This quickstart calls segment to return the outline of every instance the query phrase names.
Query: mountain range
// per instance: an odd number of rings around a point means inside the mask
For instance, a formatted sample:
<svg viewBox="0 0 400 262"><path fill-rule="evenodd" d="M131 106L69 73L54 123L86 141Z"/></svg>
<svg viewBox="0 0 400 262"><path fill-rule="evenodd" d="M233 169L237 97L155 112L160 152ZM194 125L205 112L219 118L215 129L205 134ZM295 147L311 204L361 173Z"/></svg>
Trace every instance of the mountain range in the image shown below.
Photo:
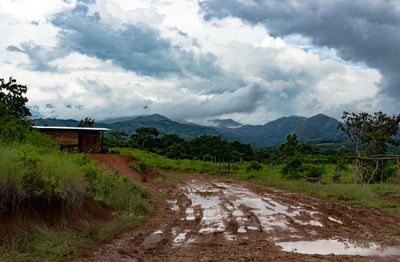
<svg viewBox="0 0 400 262"><path fill-rule="evenodd" d="M339 123L336 119L320 114L310 117L294 116L282 117L262 125L243 125L231 119L214 119L209 121L212 126L204 126L185 121L175 121L158 114L143 116L127 117L112 119L96 122L95 126L108 128L115 130L123 131L129 134L133 133L138 127L149 126L157 128L161 134L176 134L185 139L191 139L203 134L220 135L229 140L237 140L243 143L248 143L253 146L264 147L271 147L276 146L284 142L288 134L296 134L300 142L306 142L321 148L330 149L335 149L348 147L348 141L342 132L336 128ZM36 125L61 126L77 126L79 121L71 119L64 120L51 118L45 119L37 119L33 120Z"/></svg>

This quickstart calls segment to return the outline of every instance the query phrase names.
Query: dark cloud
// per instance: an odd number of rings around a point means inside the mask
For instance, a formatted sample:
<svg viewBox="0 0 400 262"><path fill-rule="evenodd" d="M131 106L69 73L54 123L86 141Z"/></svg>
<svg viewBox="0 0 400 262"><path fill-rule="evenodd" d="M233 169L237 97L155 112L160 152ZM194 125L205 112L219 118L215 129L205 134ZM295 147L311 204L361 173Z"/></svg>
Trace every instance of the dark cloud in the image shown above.
<svg viewBox="0 0 400 262"><path fill-rule="evenodd" d="M233 16L241 18L253 24L261 23L265 25L272 36L283 36L298 34L310 38L313 44L319 46L325 46L337 50L338 55L347 61L360 62L365 62L369 67L378 69L383 76L380 86L381 91L391 96L400 97L400 77L398 73L400 66L400 16L399 7L396 8L396 1L386 0L379 1L371 0L330 0L324 1L302 0L256 0L250 1L228 0L207 0L200 3L205 19L220 18L228 16Z"/></svg>
<svg viewBox="0 0 400 262"><path fill-rule="evenodd" d="M220 73L219 68L215 65L216 57L211 54L200 55L196 55L189 51L182 50L180 47L172 45L169 40L161 37L158 30L143 24L124 24L116 28L102 21L100 15L96 13L89 15L87 6L79 3L74 9L56 14L50 21L61 30L58 36L60 48L67 52L76 52L103 60L110 60L117 65L127 70L136 72L142 75L161 77L171 74L185 75L192 74L203 77Z"/></svg>
<svg viewBox="0 0 400 262"><path fill-rule="evenodd" d="M42 47L37 45L32 42L25 42L20 44L20 48L12 45L8 46L6 50L12 52L18 52L23 53L27 55L30 61L29 65L25 65L28 69L36 71L56 71L57 67L48 63L50 62L60 56L61 56L61 50L50 49Z"/></svg>

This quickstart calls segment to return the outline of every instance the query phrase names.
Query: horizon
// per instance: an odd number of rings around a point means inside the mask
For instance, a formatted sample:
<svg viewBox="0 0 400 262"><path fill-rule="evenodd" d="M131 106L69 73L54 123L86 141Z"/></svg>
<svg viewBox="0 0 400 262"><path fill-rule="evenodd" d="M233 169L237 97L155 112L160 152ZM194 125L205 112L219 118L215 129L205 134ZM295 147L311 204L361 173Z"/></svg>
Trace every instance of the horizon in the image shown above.
<svg viewBox="0 0 400 262"><path fill-rule="evenodd" d="M211 127L215 127L217 125L212 125L208 124L208 125L201 123L191 122L187 121L184 119L173 119L159 113L155 113L153 114L145 115L129 116L112 118L99 120L93 119L96 123L102 123L110 121L115 121L114 123L129 121L129 119L134 119L140 117L148 117L157 115L158 116L164 117L172 121L180 123L179 121L184 121L198 125ZM297 115L292 115L279 117L270 121L268 121L259 125L264 125L270 122L271 122L284 118L296 117L308 119L319 115L322 115L340 122L341 121L333 117L324 114L318 113L320 114L316 114L309 117ZM41 118L43 117L33 118L32 117L29 119L34 120L38 120L42 119L43 120L50 119L67 121L69 120L78 121L78 122L83 119L63 118ZM233 119L212 119L205 122L209 123L213 120L232 120L236 122L241 126L248 125L252 125L250 124L245 124L237 121ZM128 119L126 120L116 121L114 120L119 120L117 119Z"/></svg>
<svg viewBox="0 0 400 262"><path fill-rule="evenodd" d="M309 117L320 113L339 120L343 111L358 112L382 111L388 114L397 113L400 106L400 78L397 73L400 63L400 1L330 1L317 2L309 0L277 1L270 0L246 2L238 0L187 0L183 1L161 0L150 1L88 0L3 0L0 4L0 32L11 37L0 40L0 62L1 78L15 77L17 83L28 86L28 106L33 115L46 118L79 119L86 117L103 120L131 115L149 115L159 112L171 119L185 120L197 123L205 123L212 119L232 119L243 124L259 125L285 116L298 115Z"/></svg>

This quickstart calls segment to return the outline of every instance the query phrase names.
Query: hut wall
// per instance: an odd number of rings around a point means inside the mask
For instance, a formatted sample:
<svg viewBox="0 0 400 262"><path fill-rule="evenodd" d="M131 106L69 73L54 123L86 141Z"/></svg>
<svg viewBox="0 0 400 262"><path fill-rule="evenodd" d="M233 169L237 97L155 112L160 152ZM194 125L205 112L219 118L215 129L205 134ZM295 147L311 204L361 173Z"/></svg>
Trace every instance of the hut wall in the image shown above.
<svg viewBox="0 0 400 262"><path fill-rule="evenodd" d="M39 130L44 133L57 142L61 145L70 146L78 146L79 140L79 132L76 130L58 130L46 129L42 129L44 130Z"/></svg>
<svg viewBox="0 0 400 262"><path fill-rule="evenodd" d="M82 132L81 130L80 136L81 134L82 144L82 151L85 152L91 152L95 153L99 152L99 132L95 131L88 131Z"/></svg>

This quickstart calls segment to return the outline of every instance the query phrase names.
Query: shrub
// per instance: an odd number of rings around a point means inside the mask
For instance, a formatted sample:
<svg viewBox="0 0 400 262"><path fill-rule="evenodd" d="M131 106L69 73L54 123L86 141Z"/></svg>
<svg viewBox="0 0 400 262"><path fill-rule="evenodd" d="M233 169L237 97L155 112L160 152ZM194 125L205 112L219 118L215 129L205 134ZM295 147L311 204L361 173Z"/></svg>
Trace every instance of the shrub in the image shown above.
<svg viewBox="0 0 400 262"><path fill-rule="evenodd" d="M144 162L140 161L138 162L130 162L129 165L135 170L141 174L143 174L146 168L146 166Z"/></svg>
<svg viewBox="0 0 400 262"><path fill-rule="evenodd" d="M247 170L248 172L254 170L260 170L262 169L262 165L257 161L251 161L249 167L248 165Z"/></svg>
<svg viewBox="0 0 400 262"><path fill-rule="evenodd" d="M325 171L323 166L318 166L310 164L303 164L300 169L301 174L307 177L312 178L319 178L323 175Z"/></svg>

